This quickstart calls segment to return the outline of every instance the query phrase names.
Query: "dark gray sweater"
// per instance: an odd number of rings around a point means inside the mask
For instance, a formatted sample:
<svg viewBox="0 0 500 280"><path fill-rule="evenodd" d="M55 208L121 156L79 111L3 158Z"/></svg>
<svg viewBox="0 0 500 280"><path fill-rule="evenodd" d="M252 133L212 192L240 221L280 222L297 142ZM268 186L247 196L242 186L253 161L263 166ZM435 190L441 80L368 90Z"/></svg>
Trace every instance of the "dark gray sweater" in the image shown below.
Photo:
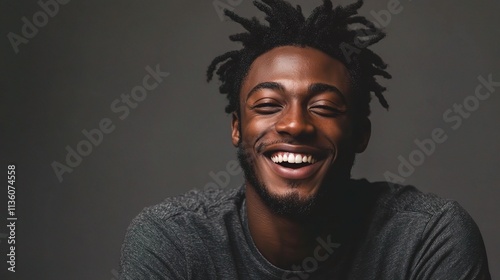
<svg viewBox="0 0 500 280"><path fill-rule="evenodd" d="M181 196L170 198L159 204L145 209L134 219L128 229L122 249L120 271L122 280L159 279L332 279L448 279L452 280L467 279L491 279L483 241L477 226L472 219L457 202L443 199L431 194L425 194L410 186L390 186L385 183L370 183L365 180L353 180L351 190L344 200L354 210L346 218L342 228L347 229L345 234L333 238L329 236L317 239L318 245L309 257L286 270L273 265L260 254L253 241L248 228L246 217L245 188L229 190L217 190L193 191Z"/></svg>

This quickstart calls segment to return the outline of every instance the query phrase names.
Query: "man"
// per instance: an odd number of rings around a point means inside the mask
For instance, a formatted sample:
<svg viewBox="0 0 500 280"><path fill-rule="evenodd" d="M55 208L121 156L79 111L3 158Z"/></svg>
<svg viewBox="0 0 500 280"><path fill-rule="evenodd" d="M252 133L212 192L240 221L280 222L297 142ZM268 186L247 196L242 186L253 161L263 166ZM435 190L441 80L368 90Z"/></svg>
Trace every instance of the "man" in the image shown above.
<svg viewBox="0 0 500 280"><path fill-rule="evenodd" d="M382 93L385 89L377 83L375 76L391 78L382 59L367 48L384 37L383 32L357 13L363 1L344 7L333 8L331 2L327 0L306 19L300 10L281 0L254 1L256 7L267 14L268 27L255 19L244 19L229 11L225 14L243 26L248 32L230 36L231 40L241 42L245 48L218 56L207 69L209 81L215 71L221 81L220 92L227 95L229 102L225 112L232 114L232 142L238 150L238 158L245 174L245 182L239 189L194 191L182 196L167 199L162 203L144 210L130 225L122 250L121 279L490 279L484 244L476 224L458 203L420 192L413 187L351 179L350 173L356 153L364 152L370 138L369 103L372 92L384 108L389 107Z"/></svg>

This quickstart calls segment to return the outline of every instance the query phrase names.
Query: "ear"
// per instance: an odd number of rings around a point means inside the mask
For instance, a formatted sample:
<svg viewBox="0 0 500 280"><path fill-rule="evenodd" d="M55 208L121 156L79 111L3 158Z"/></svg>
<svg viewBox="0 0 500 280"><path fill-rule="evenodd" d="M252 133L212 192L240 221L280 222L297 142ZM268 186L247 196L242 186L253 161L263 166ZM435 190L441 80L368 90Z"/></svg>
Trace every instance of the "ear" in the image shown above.
<svg viewBox="0 0 500 280"><path fill-rule="evenodd" d="M236 112L233 112L232 115L231 128L232 132L231 137L232 135L232 142L233 146L237 147L240 142L240 121L238 116Z"/></svg>
<svg viewBox="0 0 500 280"><path fill-rule="evenodd" d="M367 118L363 118L358 125L357 125L355 134L356 140L355 152L360 153L364 152L368 145L371 135L371 121Z"/></svg>

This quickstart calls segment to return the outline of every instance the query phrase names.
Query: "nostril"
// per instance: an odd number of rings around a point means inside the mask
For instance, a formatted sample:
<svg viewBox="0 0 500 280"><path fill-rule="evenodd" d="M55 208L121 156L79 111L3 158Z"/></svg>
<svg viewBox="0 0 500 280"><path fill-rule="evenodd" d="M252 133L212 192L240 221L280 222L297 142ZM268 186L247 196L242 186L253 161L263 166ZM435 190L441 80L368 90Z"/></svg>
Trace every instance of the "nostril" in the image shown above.
<svg viewBox="0 0 500 280"><path fill-rule="evenodd" d="M285 133L293 136L297 136L303 134L309 134L314 133L315 129L314 127L307 119L303 118L286 118L288 119L283 119L276 123L275 127L277 132L280 133Z"/></svg>

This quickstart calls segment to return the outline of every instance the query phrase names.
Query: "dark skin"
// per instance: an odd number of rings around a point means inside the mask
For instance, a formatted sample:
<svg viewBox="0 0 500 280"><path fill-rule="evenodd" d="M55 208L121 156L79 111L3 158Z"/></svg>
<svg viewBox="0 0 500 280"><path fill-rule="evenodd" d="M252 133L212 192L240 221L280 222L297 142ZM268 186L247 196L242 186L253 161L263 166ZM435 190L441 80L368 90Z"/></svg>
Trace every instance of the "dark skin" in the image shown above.
<svg viewBox="0 0 500 280"><path fill-rule="evenodd" d="M319 193L322 188L335 188L350 177L350 170L355 154L363 152L368 144L371 129L369 120L364 118L361 122L354 116L351 80L347 68L339 61L318 50L308 47L285 46L273 49L257 58L252 64L248 73L242 84L240 95L240 115L233 113L232 126L232 142L234 146L242 145L247 153L257 176L271 195L278 197L294 196L300 201L306 201ZM317 245L316 239L338 229L335 225L339 213L332 213L331 207L333 199L322 199L310 214L310 219L300 220L275 213L262 199L250 182L246 181L246 198L249 228L255 244L263 256L274 265L288 269L291 265L299 263L312 252ZM316 161L296 166L274 163L272 157L291 153L301 158L311 156Z"/></svg>

